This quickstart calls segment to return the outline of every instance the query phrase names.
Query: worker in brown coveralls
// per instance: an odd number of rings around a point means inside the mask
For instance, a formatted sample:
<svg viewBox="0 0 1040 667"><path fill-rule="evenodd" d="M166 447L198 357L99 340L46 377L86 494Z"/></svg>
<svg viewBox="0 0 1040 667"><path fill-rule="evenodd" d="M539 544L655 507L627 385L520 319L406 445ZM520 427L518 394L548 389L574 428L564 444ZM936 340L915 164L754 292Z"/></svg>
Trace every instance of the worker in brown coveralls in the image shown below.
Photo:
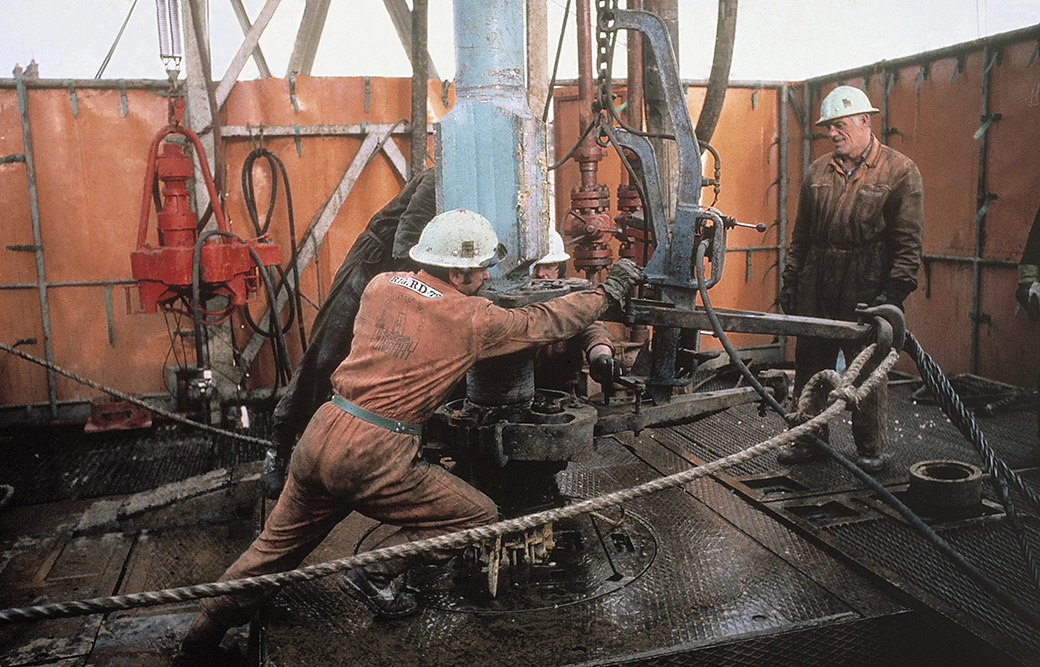
<svg viewBox="0 0 1040 667"><path fill-rule="evenodd" d="M293 447L317 409L328 400L332 390L330 376L350 351L354 324L362 292L372 278L381 271L413 269L408 253L423 229L436 213L435 178L432 168L410 179L396 196L373 216L345 257L334 278L328 294L314 320L309 343L284 393L273 411L272 444L265 457L260 482L264 494L271 499L277 498L284 485L287 464Z"/></svg>
<svg viewBox="0 0 1040 667"><path fill-rule="evenodd" d="M614 379L615 375L623 372L620 362L614 358L614 345L606 328L601 322L594 322L575 337L562 341L555 342L538 349L536 353L534 373L536 388L583 394L580 380L581 372L587 359L590 374L595 381L604 384ZM556 231L551 229L549 237L549 252L532 266L531 280L556 280L565 277L566 261L571 257L565 250L562 236Z"/></svg>
<svg viewBox="0 0 1040 667"><path fill-rule="evenodd" d="M922 178L916 166L908 157L880 143L871 131L870 116L877 112L864 92L851 86L838 86L822 101L819 125L825 128L835 150L811 163L803 182L786 266L783 272L780 305L785 313L853 321L857 304L902 306L904 300L917 286L917 274L921 257L924 219ZM888 399L887 384L883 383L852 411L852 427L859 466L870 473L883 469L882 451L886 436ZM801 335L796 342L796 397L811 376L822 369L834 369L839 349L850 362L863 346ZM806 461L823 453L808 443L797 442L778 453L778 461L784 464ZM868 365L865 374L877 367Z"/></svg>
<svg viewBox="0 0 1040 667"><path fill-rule="evenodd" d="M351 352L332 375L333 398L318 409L292 453L285 486L261 533L222 577L222 581L294 569L352 510L398 528L372 548L385 547L494 522L498 508L485 494L420 456L420 428L474 362L572 337L596 320L611 303L622 305L643 273L632 261L619 260L598 289L572 293L552 300L515 309L503 309L475 295L504 251L490 223L478 214L457 209L440 214L428 224L409 254L423 268L416 273L394 272L376 275L362 294ZM246 623L273 591L220 596L203 600L173 662L175 666L228 664L233 654L219 644L228 628ZM380 617L398 617L417 612L419 602L396 579L412 564L398 559L351 569L337 580L342 590L358 598ZM442 560L450 554L430 554L429 558Z"/></svg>

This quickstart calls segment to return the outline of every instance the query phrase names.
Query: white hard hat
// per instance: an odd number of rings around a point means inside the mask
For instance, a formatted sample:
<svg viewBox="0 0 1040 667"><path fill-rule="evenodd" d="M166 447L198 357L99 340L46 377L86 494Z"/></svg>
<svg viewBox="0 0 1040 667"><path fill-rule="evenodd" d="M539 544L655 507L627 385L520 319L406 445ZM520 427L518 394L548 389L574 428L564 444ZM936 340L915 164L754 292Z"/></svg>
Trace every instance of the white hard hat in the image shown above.
<svg viewBox="0 0 1040 667"><path fill-rule="evenodd" d="M549 252L535 263L536 265L545 264L553 264L565 261L570 259L570 255L565 251L563 239L559 232L550 229L549 236Z"/></svg>
<svg viewBox="0 0 1040 667"><path fill-rule="evenodd" d="M457 209L438 214L424 228L417 243L409 250L409 256L418 263L435 266L464 269L485 268L497 264L506 254L505 247L500 244L494 228L486 218L472 211Z"/></svg>
<svg viewBox="0 0 1040 667"><path fill-rule="evenodd" d="M825 97L821 104L821 115L816 125L824 125L841 118L861 114L868 114L879 113L878 109L873 107L867 95L860 89L850 86L838 86Z"/></svg>

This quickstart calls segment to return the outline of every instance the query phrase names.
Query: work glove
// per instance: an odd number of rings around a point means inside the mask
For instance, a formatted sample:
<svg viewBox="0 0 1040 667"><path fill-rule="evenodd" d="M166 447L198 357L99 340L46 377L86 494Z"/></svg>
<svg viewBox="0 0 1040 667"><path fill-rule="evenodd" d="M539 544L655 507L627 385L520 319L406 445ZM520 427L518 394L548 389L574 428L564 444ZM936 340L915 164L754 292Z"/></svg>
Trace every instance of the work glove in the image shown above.
<svg viewBox="0 0 1040 667"><path fill-rule="evenodd" d="M591 378L601 385L606 385L612 382L618 377L624 374L625 370L623 364L612 356L607 354L602 354L591 358L589 364L589 373Z"/></svg>
<svg viewBox="0 0 1040 667"><path fill-rule="evenodd" d="M1040 320L1040 282L1025 282L1019 283L1015 295L1018 302L1027 312L1032 320Z"/></svg>
<svg viewBox="0 0 1040 667"><path fill-rule="evenodd" d="M872 306L883 305L894 305L902 311L904 310L903 303L912 290L911 286L901 282L894 281L890 281L885 284L882 292L878 295L870 305Z"/></svg>
<svg viewBox="0 0 1040 667"><path fill-rule="evenodd" d="M891 305L895 306L902 311L904 310L903 304L903 300L895 298L883 292L884 293L879 294L870 305L872 306L887 305Z"/></svg>
<svg viewBox="0 0 1040 667"><path fill-rule="evenodd" d="M600 286L606 294L609 300L624 310L630 293L634 286L645 281L645 275L641 267L631 260L626 258L620 258L614 264L604 281Z"/></svg>

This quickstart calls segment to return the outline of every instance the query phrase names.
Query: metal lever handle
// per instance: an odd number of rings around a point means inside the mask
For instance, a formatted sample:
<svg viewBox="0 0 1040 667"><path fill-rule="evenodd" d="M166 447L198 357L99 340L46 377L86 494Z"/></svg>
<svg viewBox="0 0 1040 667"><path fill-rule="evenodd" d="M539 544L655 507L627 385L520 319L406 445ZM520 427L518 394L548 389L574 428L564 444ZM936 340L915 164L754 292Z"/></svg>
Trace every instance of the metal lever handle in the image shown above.
<svg viewBox="0 0 1040 667"><path fill-rule="evenodd" d="M723 216L723 222L727 228L740 227L754 229L761 233L766 231L767 227L765 223L759 223L755 224L738 222L733 217Z"/></svg>

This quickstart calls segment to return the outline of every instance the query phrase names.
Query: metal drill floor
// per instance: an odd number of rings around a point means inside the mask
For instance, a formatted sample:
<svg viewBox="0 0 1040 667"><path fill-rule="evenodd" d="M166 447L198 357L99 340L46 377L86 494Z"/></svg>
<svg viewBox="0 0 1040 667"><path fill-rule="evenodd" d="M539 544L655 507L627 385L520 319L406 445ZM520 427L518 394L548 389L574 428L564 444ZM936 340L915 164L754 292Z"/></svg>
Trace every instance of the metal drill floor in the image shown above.
<svg viewBox="0 0 1040 667"><path fill-rule="evenodd" d="M875 499L853 476L828 460L782 467L772 452L713 477L637 500L619 510L558 525L555 565L528 579L501 582L496 600L481 596L451 567L416 573L426 592L418 616L389 622L376 621L363 605L337 591L335 576L286 588L266 608L250 634L252 655L258 665L681 665L1040 665L1040 634L992 599ZM15 485L15 496L0 512L0 605L11 607L159 589L213 581L248 542L259 521L253 451L219 447L196 435L158 428L142 437L121 434L108 439L67 432L44 440L7 434L0 482ZM0 665L115 666L168 662L196 606L193 602L112 613L0 626ZM745 405L688 425L600 439L596 458L558 475L562 493L575 498L598 496L740 450L780 432L781 421ZM891 390L890 461L878 479L901 494L910 462L928 459L956 459L977 464L978 456L934 406L912 401L909 385ZM1038 608L1007 521L988 492L988 515L935 528L1017 597ZM1000 456L1038 487L1040 480L1024 465L1037 433L1034 412L1024 408L980 420L980 427ZM322 562L353 553L372 524L356 515L337 528L306 562ZM199 476L199 460L182 460L201 451L227 468ZM835 448L853 454L847 424L831 428ZM1035 522L1029 521L1026 535L1039 553ZM235 636L245 646L248 627Z"/></svg>

